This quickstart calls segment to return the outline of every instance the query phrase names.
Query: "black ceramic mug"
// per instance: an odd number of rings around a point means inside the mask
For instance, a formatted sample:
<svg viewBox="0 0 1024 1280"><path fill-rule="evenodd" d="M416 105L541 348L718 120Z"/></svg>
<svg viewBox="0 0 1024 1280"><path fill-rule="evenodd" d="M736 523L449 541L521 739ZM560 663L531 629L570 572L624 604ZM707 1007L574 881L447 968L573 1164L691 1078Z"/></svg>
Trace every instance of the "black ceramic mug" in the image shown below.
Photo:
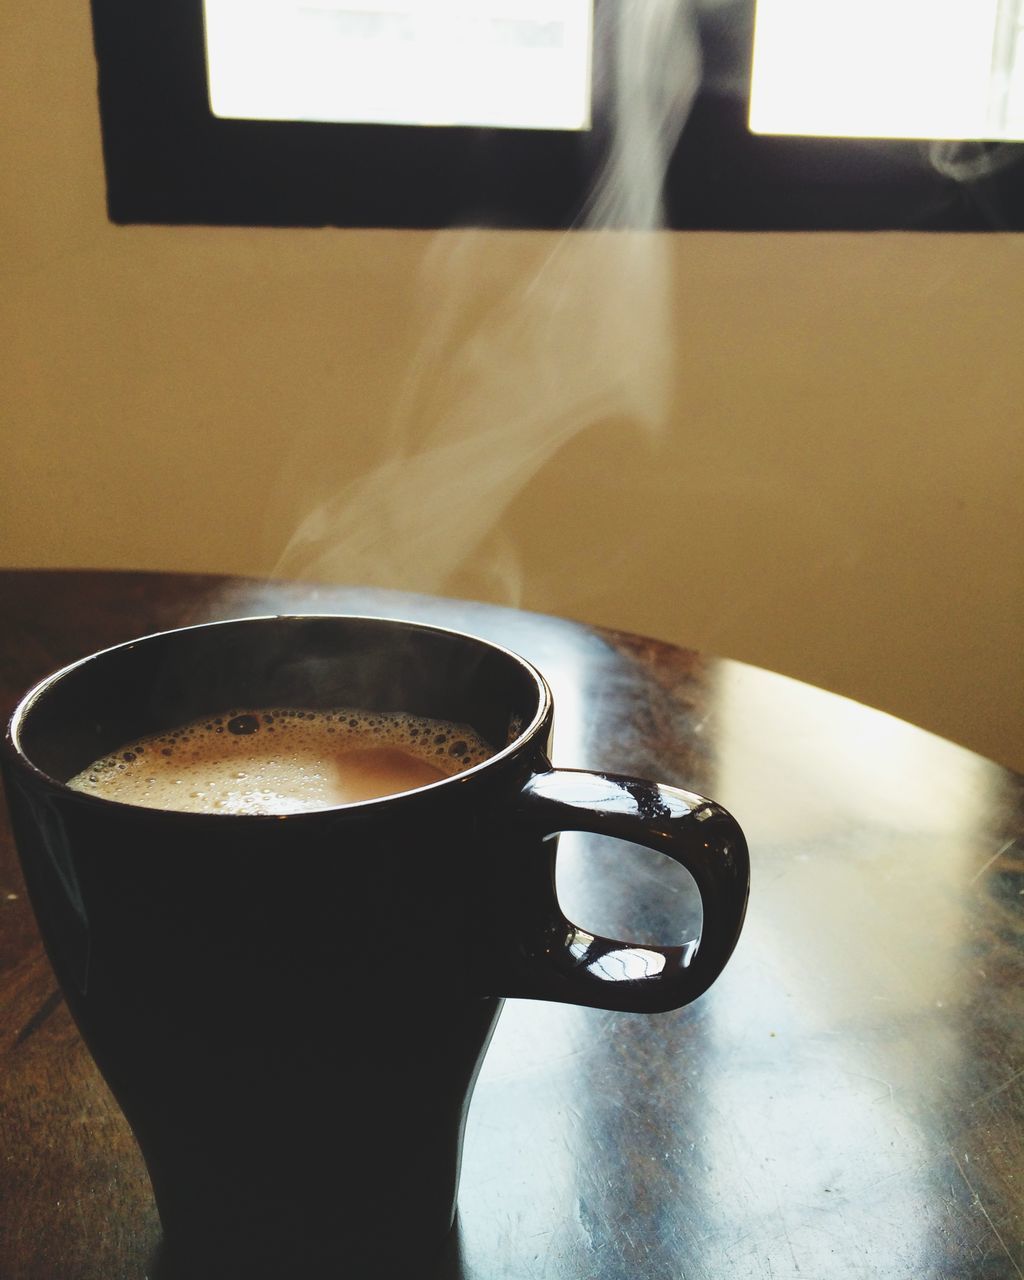
<svg viewBox="0 0 1024 1280"><path fill-rule="evenodd" d="M469 1097L504 997L522 997L641 1012L668 1011L699 997L722 971L741 930L748 892L748 849L734 818L708 799L644 780L552 768L547 756L553 698L541 674L525 660L489 642L436 628L359 616L249 618L161 633L93 655L45 679L22 700L9 725L3 766L14 830L32 903L55 971L86 1043L137 1137L151 1177L173 1274L185 1276L379 1276L423 1274L451 1230ZM489 759L448 779L380 799L283 817L187 813L128 805L70 789L65 780L127 743L235 706L394 710L472 726L494 750ZM699 938L675 947L640 946L591 935L564 918L554 888L556 832L595 831L658 849L689 869L699 889L704 917Z"/></svg>

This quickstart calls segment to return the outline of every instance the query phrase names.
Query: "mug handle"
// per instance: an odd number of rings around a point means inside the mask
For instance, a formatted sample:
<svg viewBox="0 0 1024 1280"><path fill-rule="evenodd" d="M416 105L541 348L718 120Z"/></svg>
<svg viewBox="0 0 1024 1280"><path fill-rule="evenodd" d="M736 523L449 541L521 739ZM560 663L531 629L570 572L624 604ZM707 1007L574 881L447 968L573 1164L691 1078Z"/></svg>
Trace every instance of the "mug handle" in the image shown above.
<svg viewBox="0 0 1024 1280"><path fill-rule="evenodd" d="M578 831L609 836L651 848L672 858L691 874L699 891L704 916L699 937L677 946L643 945L595 936L566 919L559 906L554 881L554 857L546 855L541 866L520 864L500 890L515 893L519 928L511 970L503 965L505 994L622 1011L663 1012L691 1003L716 980L734 949L743 924L749 891L749 854L742 830L726 809L703 797L677 788L627 776L578 770L553 769L532 776L522 789L513 820L517 833L527 828L532 848L559 832Z"/></svg>

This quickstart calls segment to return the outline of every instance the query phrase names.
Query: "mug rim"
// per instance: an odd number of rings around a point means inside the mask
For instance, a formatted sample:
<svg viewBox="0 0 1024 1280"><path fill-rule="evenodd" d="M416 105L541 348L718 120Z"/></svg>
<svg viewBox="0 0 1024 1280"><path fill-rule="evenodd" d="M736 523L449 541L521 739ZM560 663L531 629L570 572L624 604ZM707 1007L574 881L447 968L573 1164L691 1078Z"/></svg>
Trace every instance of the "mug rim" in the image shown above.
<svg viewBox="0 0 1024 1280"><path fill-rule="evenodd" d="M266 823L299 822L352 813L365 813L373 808L408 801L453 785L463 785L517 754L535 736L553 712L553 695L545 677L529 659L501 644L468 631L386 615L323 613L285 613L245 615L156 630L88 653L41 678L20 697L7 722L2 743L3 752L18 767L77 803L149 818L156 816L189 822L225 821ZM533 716L511 742L482 761L449 776L418 787L373 798L292 813L225 814L208 811L190 811L133 804L73 788L33 762L21 740L21 731L34 707L49 690L81 667L108 655L179 634L254 623L300 623L320 620L344 623L376 623L447 636L486 647L513 661L529 675L537 692L537 708Z"/></svg>

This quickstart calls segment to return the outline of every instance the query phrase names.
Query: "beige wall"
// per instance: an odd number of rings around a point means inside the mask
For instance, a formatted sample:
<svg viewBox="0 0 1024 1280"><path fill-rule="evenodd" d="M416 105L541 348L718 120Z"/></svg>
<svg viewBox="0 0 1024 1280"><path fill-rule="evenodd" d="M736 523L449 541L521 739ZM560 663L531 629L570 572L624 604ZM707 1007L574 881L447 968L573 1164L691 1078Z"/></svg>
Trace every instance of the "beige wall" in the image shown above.
<svg viewBox="0 0 1024 1280"><path fill-rule="evenodd" d="M1012 236L828 235L670 235L636 245L589 235L560 248L548 235L118 228L106 222L87 5L0 3L0 324L3 466L0 482L0 561L9 565L74 565L301 572L493 598L648 633L762 664L879 706L1024 769L1024 461L1022 457L1024 242ZM387 550L403 555L378 561L350 512L380 512L379 466L390 466ZM335 522L346 535L334 553L305 559L293 546L294 531L324 502L320 540Z"/></svg>

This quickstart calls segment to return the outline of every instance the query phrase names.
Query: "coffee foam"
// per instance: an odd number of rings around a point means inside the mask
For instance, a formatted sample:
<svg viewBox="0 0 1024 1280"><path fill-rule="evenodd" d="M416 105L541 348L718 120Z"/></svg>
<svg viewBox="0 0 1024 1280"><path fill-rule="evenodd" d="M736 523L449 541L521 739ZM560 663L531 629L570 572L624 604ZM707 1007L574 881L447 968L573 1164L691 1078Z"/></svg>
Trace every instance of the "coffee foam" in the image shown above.
<svg viewBox="0 0 1024 1280"><path fill-rule="evenodd" d="M488 758L494 750L468 726L400 713L344 709L320 710L279 708L252 710L230 710L119 748L116 752L98 760L68 782L72 788L111 800L152 808L228 814L283 814L324 809L405 791L445 779Z"/></svg>

